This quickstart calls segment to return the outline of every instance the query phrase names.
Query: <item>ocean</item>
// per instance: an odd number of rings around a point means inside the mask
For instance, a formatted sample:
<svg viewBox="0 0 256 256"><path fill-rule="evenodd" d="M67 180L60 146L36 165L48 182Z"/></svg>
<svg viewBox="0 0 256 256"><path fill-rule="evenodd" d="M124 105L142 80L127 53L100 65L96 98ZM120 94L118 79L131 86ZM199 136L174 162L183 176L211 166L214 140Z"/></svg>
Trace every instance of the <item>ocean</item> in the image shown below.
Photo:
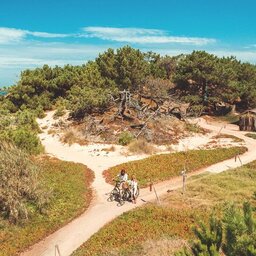
<svg viewBox="0 0 256 256"><path fill-rule="evenodd" d="M7 92L5 91L0 91L0 96L3 96L7 94Z"/></svg>

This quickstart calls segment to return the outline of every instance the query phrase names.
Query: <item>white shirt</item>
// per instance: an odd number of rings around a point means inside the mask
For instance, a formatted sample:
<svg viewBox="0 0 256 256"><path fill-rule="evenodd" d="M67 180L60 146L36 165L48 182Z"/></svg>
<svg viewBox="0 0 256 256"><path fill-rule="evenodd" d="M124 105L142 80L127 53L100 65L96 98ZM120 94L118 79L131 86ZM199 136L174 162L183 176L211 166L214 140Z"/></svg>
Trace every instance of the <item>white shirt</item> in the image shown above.
<svg viewBox="0 0 256 256"><path fill-rule="evenodd" d="M138 185L137 181L135 180L131 180L129 181L129 185L130 185L132 189L136 189Z"/></svg>
<svg viewBox="0 0 256 256"><path fill-rule="evenodd" d="M128 180L128 175L126 173L123 175L119 174L118 177L121 182L124 181L124 182Z"/></svg>

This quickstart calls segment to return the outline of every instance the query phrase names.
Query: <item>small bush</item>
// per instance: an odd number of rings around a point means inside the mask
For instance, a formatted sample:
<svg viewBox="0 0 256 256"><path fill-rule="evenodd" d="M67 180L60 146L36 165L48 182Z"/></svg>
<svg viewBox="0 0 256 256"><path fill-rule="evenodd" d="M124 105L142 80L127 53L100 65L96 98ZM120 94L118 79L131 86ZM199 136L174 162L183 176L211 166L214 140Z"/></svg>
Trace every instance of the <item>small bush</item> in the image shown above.
<svg viewBox="0 0 256 256"><path fill-rule="evenodd" d="M142 139L138 139L140 140L135 140L131 142L128 146L128 150L132 153L137 154L152 154L156 152L157 151L155 147L153 145Z"/></svg>
<svg viewBox="0 0 256 256"><path fill-rule="evenodd" d="M30 154L38 154L43 152L44 150L42 145L36 133L31 131L24 128L20 128L9 132L12 141L16 146Z"/></svg>
<svg viewBox="0 0 256 256"><path fill-rule="evenodd" d="M63 106L59 106L56 110L53 117L55 118L53 119L57 119L59 117L63 116L65 113L65 107Z"/></svg>
<svg viewBox="0 0 256 256"><path fill-rule="evenodd" d="M49 193L48 193L41 188L38 178L39 170L29 159L27 155L21 150L14 147L1 144L0 147L0 211L2 215L9 219L10 222L15 223L21 219L28 219L29 212L29 208L34 208L41 211L48 201L49 197Z"/></svg>
<svg viewBox="0 0 256 256"><path fill-rule="evenodd" d="M194 133L201 133L202 131L202 130L199 125L190 123L186 123L185 129L189 132Z"/></svg>
<svg viewBox="0 0 256 256"><path fill-rule="evenodd" d="M45 117L46 115L42 107L41 106L37 108L35 112L37 116L37 117L41 119Z"/></svg>
<svg viewBox="0 0 256 256"><path fill-rule="evenodd" d="M124 146L129 144L133 139L135 137L128 131L124 131L126 132L122 132L119 136L118 142L119 144Z"/></svg>
<svg viewBox="0 0 256 256"><path fill-rule="evenodd" d="M63 136L61 139L62 142L69 145L69 146L75 143L76 141L76 137L74 131L70 130L68 130Z"/></svg>

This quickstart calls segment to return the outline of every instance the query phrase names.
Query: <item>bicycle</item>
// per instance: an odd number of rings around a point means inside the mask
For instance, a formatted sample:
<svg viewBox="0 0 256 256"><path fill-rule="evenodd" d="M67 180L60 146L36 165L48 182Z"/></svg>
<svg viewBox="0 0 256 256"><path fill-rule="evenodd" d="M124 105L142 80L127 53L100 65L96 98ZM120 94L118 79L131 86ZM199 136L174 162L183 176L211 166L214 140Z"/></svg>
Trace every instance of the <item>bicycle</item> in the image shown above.
<svg viewBox="0 0 256 256"><path fill-rule="evenodd" d="M110 195L108 199L106 200L113 202L111 201L116 201L121 205L125 204L124 203L122 192L122 189L120 187L122 182L120 181L114 180L116 183L114 188L110 193Z"/></svg>
<svg viewBox="0 0 256 256"><path fill-rule="evenodd" d="M112 191L111 191L108 199L107 200L111 202L113 201L117 201L118 202L118 206L122 206L125 202L126 201L132 201L132 192L129 186L126 182L120 182L122 181L113 180L116 182L115 186ZM139 195L139 185L138 187L135 196L136 199ZM121 185L122 183L122 187Z"/></svg>

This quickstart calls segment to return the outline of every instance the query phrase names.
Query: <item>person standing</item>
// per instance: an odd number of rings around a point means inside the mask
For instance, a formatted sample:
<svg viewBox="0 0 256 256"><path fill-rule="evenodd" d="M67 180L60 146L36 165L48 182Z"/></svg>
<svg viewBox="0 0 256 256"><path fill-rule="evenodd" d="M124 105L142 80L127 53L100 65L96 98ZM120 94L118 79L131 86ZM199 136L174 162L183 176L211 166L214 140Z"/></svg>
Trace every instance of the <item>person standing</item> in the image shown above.
<svg viewBox="0 0 256 256"><path fill-rule="evenodd" d="M129 182L130 187L131 191L131 195L132 203L136 204L136 200L138 188L138 183L134 175L133 175L130 181Z"/></svg>

